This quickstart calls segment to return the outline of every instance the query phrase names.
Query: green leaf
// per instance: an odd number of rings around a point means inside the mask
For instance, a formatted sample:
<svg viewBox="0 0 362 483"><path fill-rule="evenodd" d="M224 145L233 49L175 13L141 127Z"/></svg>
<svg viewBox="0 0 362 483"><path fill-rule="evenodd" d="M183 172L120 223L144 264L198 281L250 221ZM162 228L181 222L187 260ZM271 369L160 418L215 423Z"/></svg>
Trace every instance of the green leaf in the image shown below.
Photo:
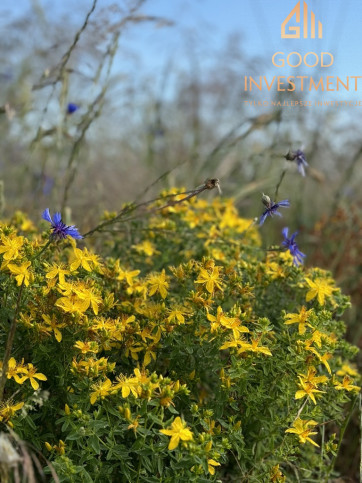
<svg viewBox="0 0 362 483"><path fill-rule="evenodd" d="M88 440L91 447L96 454L99 454L100 452L100 446L98 437L95 435L91 435Z"/></svg>

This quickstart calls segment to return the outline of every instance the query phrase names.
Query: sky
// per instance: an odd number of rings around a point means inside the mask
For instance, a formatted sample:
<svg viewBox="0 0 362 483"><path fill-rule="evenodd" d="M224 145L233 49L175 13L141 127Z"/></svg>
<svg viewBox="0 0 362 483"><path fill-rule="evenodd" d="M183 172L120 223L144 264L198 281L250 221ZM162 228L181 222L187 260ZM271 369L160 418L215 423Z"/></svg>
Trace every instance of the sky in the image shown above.
<svg viewBox="0 0 362 483"><path fill-rule="evenodd" d="M123 40L138 52L144 69L151 72L162 68L169 59L180 64L187 61L185 38L186 33L193 36L207 61L208 53L221 48L225 43L227 37L236 33L242 37L244 50L248 55L262 57L264 62L259 72L240 72L241 81L244 75L317 75L318 69L308 68L302 65L299 69L285 68L275 68L272 63L272 54L278 51L287 53L295 51L304 54L308 52L331 52L334 57L334 65L328 68L321 69L319 75L337 75L342 77L362 74L362 4L361 0L308 0L308 7L323 24L323 39L281 39L281 23L296 4L298 0L147 0L141 10L144 13L168 19L174 22L173 27L157 28L150 24L134 30ZM81 24L87 11L92 4L92 0L45 0L2 0L0 6L0 25L14 17L22 15L37 4L43 7L46 17L69 15L74 23ZM125 0L98 0L97 11L114 3L122 5ZM354 99L360 95L349 93Z"/></svg>
<svg viewBox="0 0 362 483"><path fill-rule="evenodd" d="M248 54L262 57L266 59L266 67L279 74L289 71L285 69L281 69L277 72L273 67L271 59L274 52L281 51L286 53L296 51L304 54L311 51L318 53L323 52L331 52L334 57L334 65L326 70L326 75L361 75L362 67L358 61L362 59L362 2L358 0L308 0L308 6L315 14L317 19L322 21L324 28L322 39L281 39L281 23L296 4L297 0L195 0L191 1L181 0L151 0L146 7L146 12L155 12L175 20L178 24L180 30L194 29L201 40L216 48L232 32L240 33L243 37L245 50ZM159 56L162 51L165 55L170 45L174 44L176 49L178 38L171 30L161 32L161 37L154 40ZM304 69L303 73L311 74L311 69ZM153 58L157 63L157 54ZM291 75L293 69L289 69Z"/></svg>

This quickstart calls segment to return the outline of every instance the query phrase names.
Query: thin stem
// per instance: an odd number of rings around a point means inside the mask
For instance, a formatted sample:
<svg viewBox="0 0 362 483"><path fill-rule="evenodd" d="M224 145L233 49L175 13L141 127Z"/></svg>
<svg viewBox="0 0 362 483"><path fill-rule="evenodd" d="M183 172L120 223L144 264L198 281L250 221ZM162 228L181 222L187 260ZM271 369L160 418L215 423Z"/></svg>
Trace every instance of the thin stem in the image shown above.
<svg viewBox="0 0 362 483"><path fill-rule="evenodd" d="M307 397L306 399L301 407L298 412L294 421L299 418L299 417L303 410L308 400Z"/></svg>
<svg viewBox="0 0 362 483"><path fill-rule="evenodd" d="M13 343L17 326L17 318L20 306L23 291L24 283L24 279L19 289L14 316L11 324L6 344L2 367L2 373L0 381L0 404L3 400L4 391L7 378L8 366L9 361L13 345Z"/></svg>
<svg viewBox="0 0 362 483"><path fill-rule="evenodd" d="M40 252L33 257L33 260L41 256L50 245L52 242L52 241L50 238L45 245L43 247Z"/></svg>
<svg viewBox="0 0 362 483"><path fill-rule="evenodd" d="M325 438L325 424L323 423L319 426L321 426L322 439L321 444L320 463L319 473L319 477L321 477L323 465L324 452Z"/></svg>
<svg viewBox="0 0 362 483"><path fill-rule="evenodd" d="M340 432L338 444L338 448L329 466L324 483L328 483L329 479L329 477L334 467L343 439L346 430L357 401L358 399L358 395L356 395L351 404L351 407L349 412L347 416L344 421L343 425Z"/></svg>
<svg viewBox="0 0 362 483"><path fill-rule="evenodd" d="M274 196L274 200L275 204L277 202L277 198L279 190L280 187L285 175L287 171L288 170L284 169L281 174L281 176L278 183L277 183L275 192Z"/></svg>
<svg viewBox="0 0 362 483"><path fill-rule="evenodd" d="M243 475L243 471L237 457L236 457L235 453L231 450L230 451L234 458L241 473L241 475Z"/></svg>
<svg viewBox="0 0 362 483"><path fill-rule="evenodd" d="M89 20L90 16L91 16L95 9L97 4L97 0L93 0L93 3L90 9L87 14L84 22L82 26L77 32L75 36L72 44L65 54L64 54L61 62L60 71L57 78L56 82L58 82L61 78L64 69L72 53L77 45L81 35L85 30L87 27Z"/></svg>

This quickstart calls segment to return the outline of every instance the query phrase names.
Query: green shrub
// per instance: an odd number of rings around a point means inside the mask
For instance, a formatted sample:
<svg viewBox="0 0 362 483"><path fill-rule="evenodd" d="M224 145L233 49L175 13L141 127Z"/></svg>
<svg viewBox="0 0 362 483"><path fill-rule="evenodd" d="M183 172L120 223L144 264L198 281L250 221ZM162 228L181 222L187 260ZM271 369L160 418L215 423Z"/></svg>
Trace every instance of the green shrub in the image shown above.
<svg viewBox="0 0 362 483"><path fill-rule="evenodd" d="M340 318L349 301L334 284L329 273L316 268L306 269L294 266L290 252L263 249L256 223L239 217L232 201L193 199L164 208L156 201L147 221L131 222L131 230L115 231L104 244L102 257L70 238L49 244L47 233L39 234L30 221L20 214L1 226L0 250L1 264L1 348L9 348L8 335L16 329L9 362L2 382L6 382L0 416L4 432L10 426L21 439L30 442L45 467L46 457L62 482L180 482L225 480L242 482L328 481L346 425L346 413L357 397L359 376L350 364L357 350L342 339L346 328Z"/></svg>

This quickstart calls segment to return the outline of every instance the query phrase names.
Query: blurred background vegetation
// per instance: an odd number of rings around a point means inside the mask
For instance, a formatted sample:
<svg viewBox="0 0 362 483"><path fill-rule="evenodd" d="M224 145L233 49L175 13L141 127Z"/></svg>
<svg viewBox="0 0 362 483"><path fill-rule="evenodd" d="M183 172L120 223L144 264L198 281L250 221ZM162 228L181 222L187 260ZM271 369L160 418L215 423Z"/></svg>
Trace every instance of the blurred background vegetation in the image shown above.
<svg viewBox="0 0 362 483"><path fill-rule="evenodd" d="M123 203L139 199L147 190L147 200L167 186L183 186L191 190L209 177L219 177L224 196L234 198L242 216L255 217L262 213L261 192L273 197L282 172L286 171L277 199L290 198L291 207L282 220L276 219L262 228L265 245L280 244L283 225L299 231L298 240L302 251L307 254L306 263L330 270L345 293L351 296L353 304L347 315L348 330L347 339L362 347L362 319L360 311L362 289L361 264L361 181L362 139L360 126L361 114L350 108L297 109L283 108L261 108L253 111L242 101L256 99L256 95L243 92L243 75L258 75L264 64L262 56L254 57L246 51L242 31L228 33L216 44L208 45L211 25L200 23L199 28L185 29L178 17L172 18L152 13L152 2L118 0L115 4L94 0L63 3L58 16L55 1L51 6L36 0L20 3L14 12L10 1L3 3L2 29L0 81L0 192L1 217L11 217L17 209L27 212L37 224L42 211L48 206L51 212L61 210L67 223L76 223L82 233L94 227L105 210L118 211ZM357 414L350 438L340 461L341 470L352 482L358 462ZM163 45L162 55L153 69L147 58L147 43L160 37L165 28L169 30L169 38L178 39L178 44ZM295 150L303 147L309 166L306 179L299 175L294 164L284 158L289 149ZM302 99L291 92L275 94L274 100ZM67 110L70 102L79 108L70 115ZM93 243L100 245L105 241L103 236ZM185 2L178 1L181 14ZM207 8L207 2L200 1L201 8Z"/></svg>

